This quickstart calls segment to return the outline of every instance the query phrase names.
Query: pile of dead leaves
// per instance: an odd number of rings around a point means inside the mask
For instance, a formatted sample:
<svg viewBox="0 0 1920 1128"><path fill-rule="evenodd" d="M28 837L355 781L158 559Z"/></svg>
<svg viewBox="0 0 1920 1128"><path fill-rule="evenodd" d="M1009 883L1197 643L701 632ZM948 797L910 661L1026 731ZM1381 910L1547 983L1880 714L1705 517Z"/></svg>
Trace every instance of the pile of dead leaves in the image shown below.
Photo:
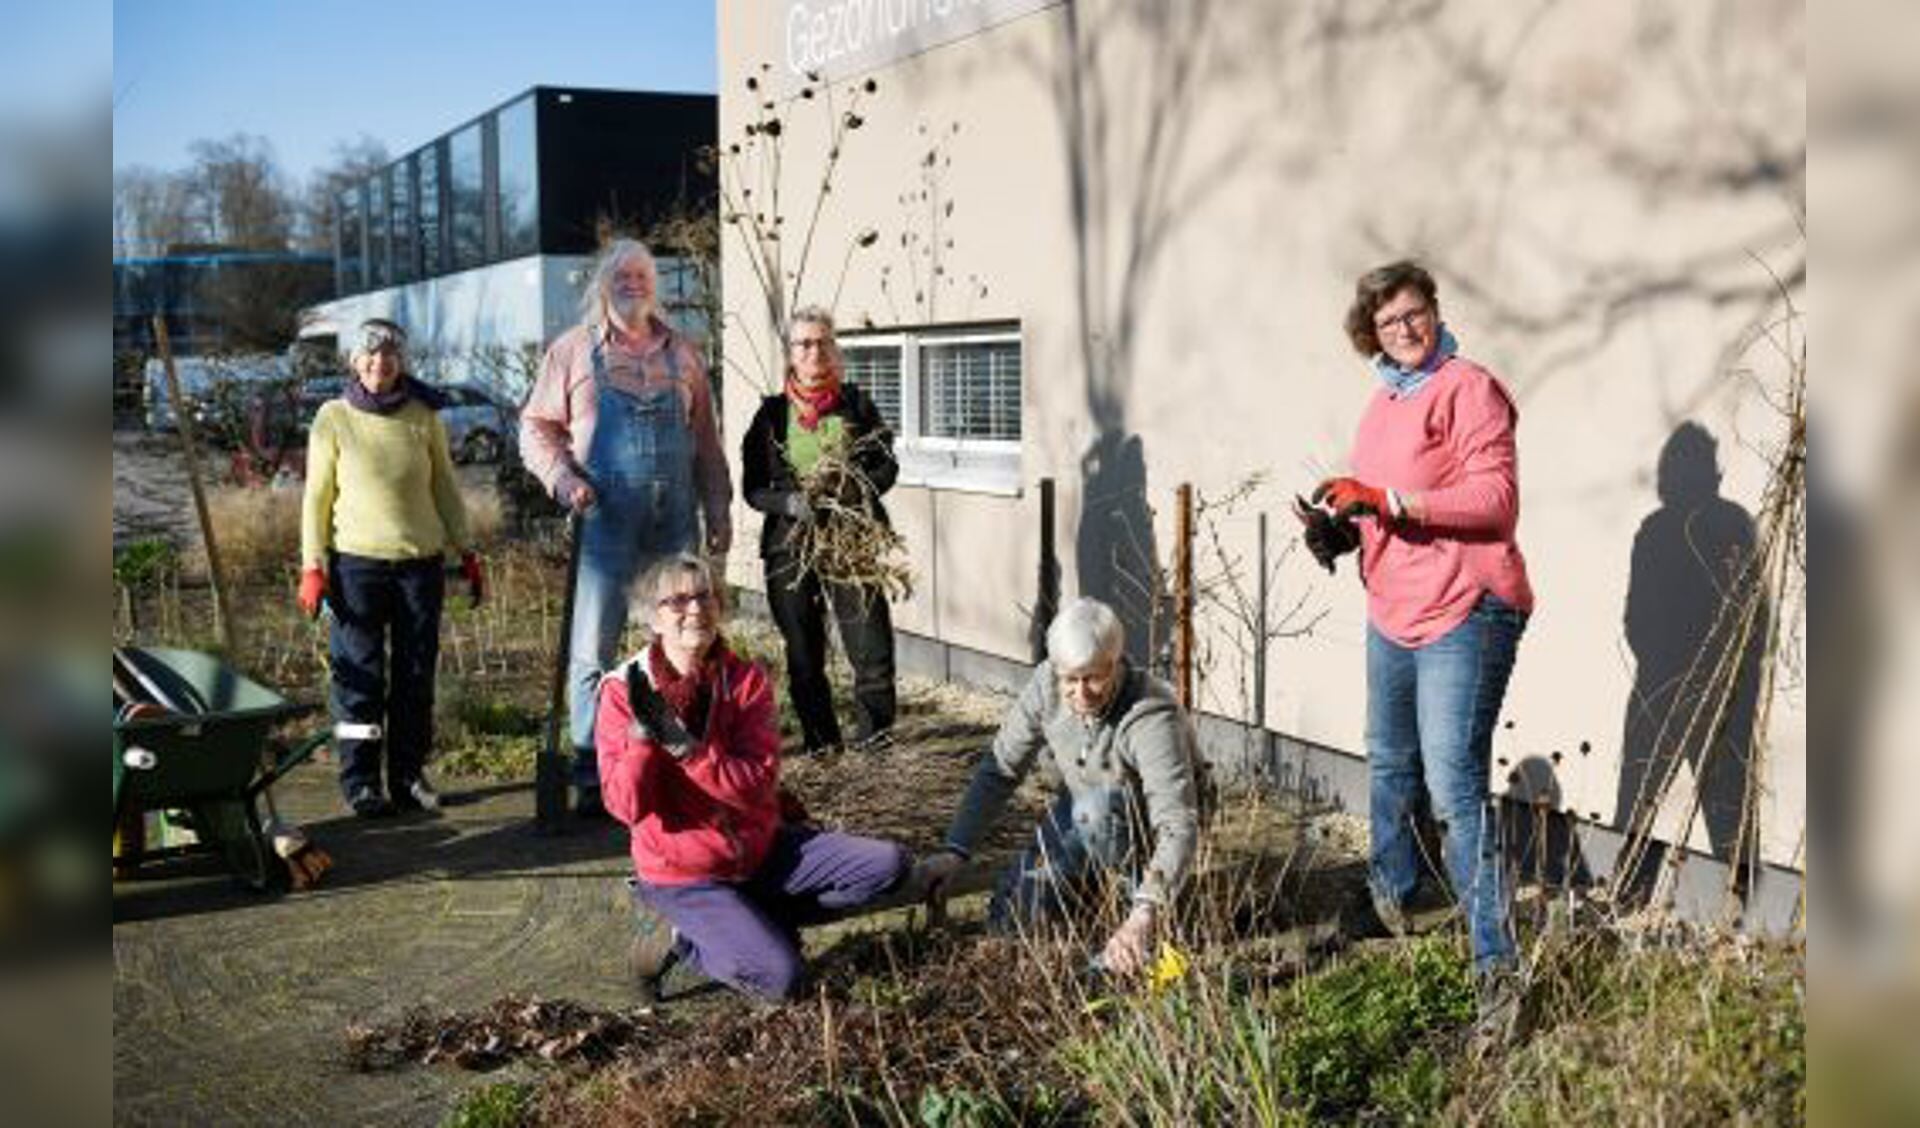
<svg viewBox="0 0 1920 1128"><path fill-rule="evenodd" d="M507 996L479 1011L436 1014L421 1006L412 1009L396 1022L376 1025L354 1024L346 1030L346 1055L349 1066L362 1071L389 1069L410 1062L429 1064L447 1062L469 1070L489 1070L522 1058L537 1058L550 1062L580 1061L597 1064L609 1061L626 1049L650 1042L658 1031L652 1017L645 1011L621 1012L596 1010L570 1001Z"/></svg>

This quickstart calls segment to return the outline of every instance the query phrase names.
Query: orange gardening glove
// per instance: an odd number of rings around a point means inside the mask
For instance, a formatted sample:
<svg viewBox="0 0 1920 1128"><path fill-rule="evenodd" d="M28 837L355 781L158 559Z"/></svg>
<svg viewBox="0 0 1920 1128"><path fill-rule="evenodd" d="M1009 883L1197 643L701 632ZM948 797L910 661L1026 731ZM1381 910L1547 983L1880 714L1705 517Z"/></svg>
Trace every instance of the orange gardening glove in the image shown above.
<svg viewBox="0 0 1920 1128"><path fill-rule="evenodd" d="M481 559L476 552L469 551L462 553L460 571L468 586L471 606L477 608L484 600L486 592L486 579Z"/></svg>
<svg viewBox="0 0 1920 1128"><path fill-rule="evenodd" d="M1348 518L1359 515L1369 515L1391 520L1392 511L1385 491L1350 477L1339 477L1324 481L1313 491L1312 500L1315 504L1324 505L1337 517Z"/></svg>
<svg viewBox="0 0 1920 1128"><path fill-rule="evenodd" d="M318 615L322 599L326 593L327 587L325 572L319 566L311 566L303 570L298 587L297 598L300 608L310 620Z"/></svg>

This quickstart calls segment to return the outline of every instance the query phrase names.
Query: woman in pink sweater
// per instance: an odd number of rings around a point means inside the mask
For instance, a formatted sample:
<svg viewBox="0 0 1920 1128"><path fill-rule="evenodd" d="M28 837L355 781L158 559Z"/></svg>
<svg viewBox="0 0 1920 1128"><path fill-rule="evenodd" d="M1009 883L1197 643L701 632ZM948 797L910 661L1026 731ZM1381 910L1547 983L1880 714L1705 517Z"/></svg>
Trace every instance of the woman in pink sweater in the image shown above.
<svg viewBox="0 0 1920 1128"><path fill-rule="evenodd" d="M1381 381L1361 419L1351 455L1352 475L1321 482L1302 514L1309 549L1330 571L1335 557L1357 546L1368 600L1368 711L1366 740L1370 766L1371 880L1376 907L1388 928L1399 931L1420 870L1414 819L1423 785L1434 815L1444 829L1446 871L1468 918L1485 1023L1510 1019L1515 948L1508 915L1509 895L1488 787L1491 740L1520 638L1535 603L1516 536L1519 498L1514 403L1505 388L1487 370L1462 357L1441 318L1434 278L1414 262L1396 262L1363 275L1346 320L1347 335Z"/></svg>

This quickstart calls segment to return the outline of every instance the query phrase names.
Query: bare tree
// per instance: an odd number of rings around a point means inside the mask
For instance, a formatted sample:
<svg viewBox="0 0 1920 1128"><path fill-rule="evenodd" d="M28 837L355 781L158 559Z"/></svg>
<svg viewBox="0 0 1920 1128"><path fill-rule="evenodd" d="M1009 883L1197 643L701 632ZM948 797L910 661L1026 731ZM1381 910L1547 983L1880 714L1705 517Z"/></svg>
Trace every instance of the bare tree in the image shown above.
<svg viewBox="0 0 1920 1128"><path fill-rule="evenodd" d="M214 271L200 283L198 296L223 328L225 347L238 353L281 352L297 337L302 309L332 294L332 264L275 260L233 264Z"/></svg>
<svg viewBox="0 0 1920 1128"><path fill-rule="evenodd" d="M335 142L331 163L318 169L310 176L298 206L298 242L300 249L326 253L333 252L336 218L334 204L339 194L365 177L392 162L384 142L364 133L354 140Z"/></svg>
<svg viewBox="0 0 1920 1128"><path fill-rule="evenodd" d="M230 246L253 249L286 249L292 234L294 207L269 141L258 135L236 133L223 140L197 140L189 146L195 165L188 175L197 208L212 241Z"/></svg>
<svg viewBox="0 0 1920 1128"><path fill-rule="evenodd" d="M175 244L208 242L209 235L195 213L192 188L188 178L181 173L136 166L116 172L114 188L114 236L117 254L159 255Z"/></svg>

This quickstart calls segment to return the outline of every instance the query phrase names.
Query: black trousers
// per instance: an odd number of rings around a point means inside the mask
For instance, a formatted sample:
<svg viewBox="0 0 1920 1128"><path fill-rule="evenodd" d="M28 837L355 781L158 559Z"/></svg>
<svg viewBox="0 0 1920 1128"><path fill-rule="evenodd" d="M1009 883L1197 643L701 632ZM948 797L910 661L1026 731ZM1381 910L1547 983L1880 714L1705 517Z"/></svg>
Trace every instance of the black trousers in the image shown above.
<svg viewBox="0 0 1920 1128"><path fill-rule="evenodd" d="M855 740L865 740L892 727L896 713L894 638L887 599L877 591L839 584L825 584L811 572L795 581L799 570L790 557L774 556L765 560L767 592L771 613L784 641L790 693L801 724L806 749L813 750L841 743L827 675L827 611L831 607L853 675L857 725Z"/></svg>
<svg viewBox="0 0 1920 1128"><path fill-rule="evenodd" d="M334 617L330 635L332 713L337 726L378 726L378 736L343 735L336 729L340 784L348 798L362 785L380 793L383 757L389 794L404 797L410 784L420 777L431 744L434 689L445 581L441 557L392 562L335 552L329 563L328 601Z"/></svg>

